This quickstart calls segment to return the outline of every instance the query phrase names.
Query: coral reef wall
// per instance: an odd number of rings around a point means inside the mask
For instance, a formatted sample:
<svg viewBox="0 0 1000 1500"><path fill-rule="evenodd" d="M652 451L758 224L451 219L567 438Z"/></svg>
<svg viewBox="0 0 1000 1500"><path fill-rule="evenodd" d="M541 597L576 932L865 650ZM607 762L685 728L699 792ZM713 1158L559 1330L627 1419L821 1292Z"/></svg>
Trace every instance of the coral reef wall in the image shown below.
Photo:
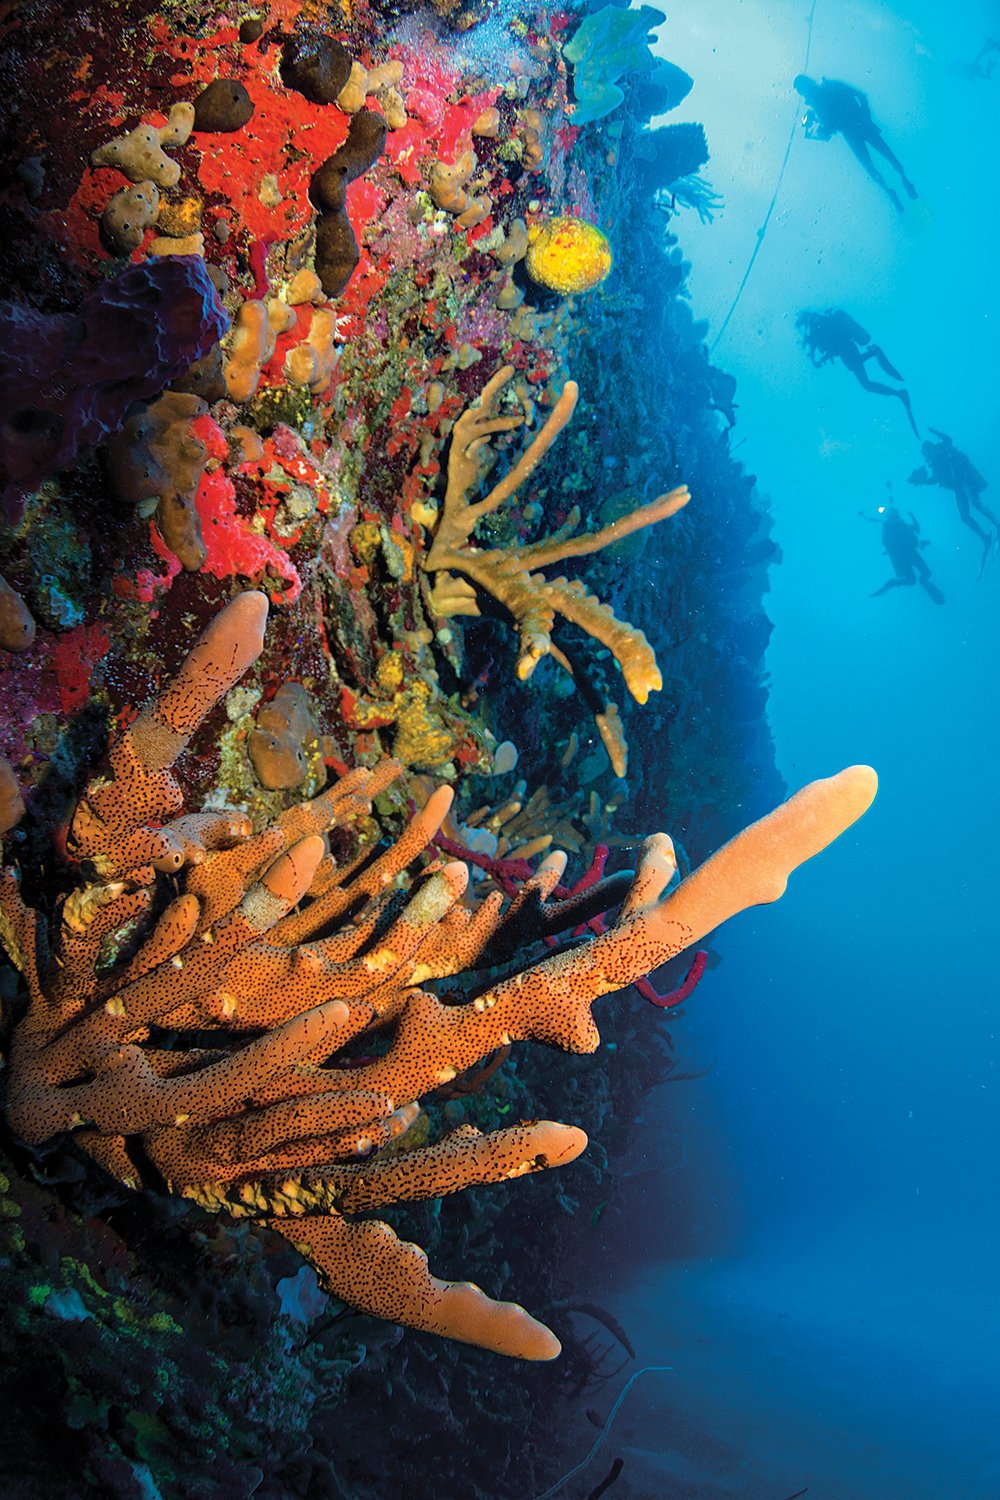
<svg viewBox="0 0 1000 1500"><path fill-rule="evenodd" d="M5 325L6 578L38 628L13 670L4 748L28 790L52 779L70 714L87 704L108 723L129 709L170 644L204 623L236 583L264 583L282 609L260 685L265 703L289 680L315 693L315 748L344 764L392 750L414 768L454 777L493 770L495 741L515 739L529 790L552 778L574 728L584 750L594 733L586 701L572 715L547 663L528 689L508 690L514 647L501 617L464 630L432 607L421 565L435 531L447 442L455 419L502 363L514 368L509 407L538 422L571 376L582 392L576 417L511 509L480 524L476 544L511 548L545 533L577 507L589 532L684 481L696 497L687 515L586 565L595 592L625 617L652 588L660 602L648 634L668 683L641 713L625 703L626 738L644 742L646 766L669 752L669 822L705 852L720 826L694 831L728 775L771 781L767 743L753 743L764 705L758 676L767 627L758 605L770 548L752 483L728 458L726 403L684 298L684 263L656 209L657 172L683 167L662 138L684 126L648 131L637 109L575 124L584 84L562 53L577 20L561 12L386 16L362 8L336 24L291 1L243 16L210 7L131 5L83 13L68 37L57 6L15 11L6 35L8 188L2 210L11 255ZM565 214L603 228L615 256L611 278L587 291L586 248L562 250L562 293L532 278L530 239ZM575 651L576 697L615 698L600 651ZM185 278L194 328L177 327L154 357L145 344L176 295ZM334 219L352 242L346 284L328 278ZM640 105L658 107L645 48L630 40ZM604 803L615 793L600 755L587 768ZM128 286L128 262L146 268L153 285ZM255 702L247 701L235 734L248 734ZM219 114L223 83L239 105Z"/></svg>
<svg viewBox="0 0 1000 1500"><path fill-rule="evenodd" d="M765 506L730 452L733 394L687 301L677 213L712 200L698 174L708 150L684 100L691 81L648 51L658 12L438 0L433 4L117 0L116 4L12 4L2 24L0 232L7 247L0 325L0 812L26 901L49 913L76 879L66 829L93 767L228 599L251 585L269 594L272 620L260 660L224 697L175 768L189 806L241 808L258 831L350 769L397 758L404 774L377 799L366 832L394 837L438 781L455 785L448 850L476 856L479 885L524 879L550 844L569 851L571 887L605 845L621 867L649 828L668 828L696 860L777 799L763 685L766 568L774 559ZM615 1184L607 1166L647 1090L674 1066L664 1019L634 997L607 1017L601 1057L499 1056L429 1102L428 1129L501 1127L544 1102L593 1137L572 1178L530 1178L516 1198L490 1186L396 1211L396 1231L425 1245L443 1274L470 1275L494 1288L532 1267L532 1299L568 1345L570 1375L532 1370L493 1402L493 1358L355 1317L323 1293L288 1243L165 1199L136 1200L58 1145L39 1162L11 1139L0 1185L6 1412L24 1441L0 1463L6 1493L188 1497L411 1494L428 1453L437 1461L435 1484L467 1495L529 1494L537 1459L521 1440L552 1382L586 1380L587 1357L558 1313L574 1248L590 1246ZM471 544L496 556L496 578L428 564L457 468L455 427L502 369L492 442L472 450L462 503L505 491L480 518ZM530 598L500 586L500 574L545 555L563 578L535 570ZM685 484L692 501L651 526L644 507ZM410 1442L388 1449L382 1438L387 1401ZM17 1012L16 976L3 970L4 1019ZM629 663L656 657L637 692ZM677 108L679 123L649 129L651 117Z"/></svg>

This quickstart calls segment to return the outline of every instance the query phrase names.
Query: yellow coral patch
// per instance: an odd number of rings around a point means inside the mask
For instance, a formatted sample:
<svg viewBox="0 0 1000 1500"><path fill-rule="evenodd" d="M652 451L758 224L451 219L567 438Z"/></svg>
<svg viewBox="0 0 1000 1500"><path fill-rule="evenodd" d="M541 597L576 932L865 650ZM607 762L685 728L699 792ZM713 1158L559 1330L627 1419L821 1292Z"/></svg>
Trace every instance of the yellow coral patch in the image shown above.
<svg viewBox="0 0 1000 1500"><path fill-rule="evenodd" d="M533 280L563 296L592 290L606 278L612 267L611 248L606 236L594 225L573 217L557 216L532 229L526 259L526 267Z"/></svg>

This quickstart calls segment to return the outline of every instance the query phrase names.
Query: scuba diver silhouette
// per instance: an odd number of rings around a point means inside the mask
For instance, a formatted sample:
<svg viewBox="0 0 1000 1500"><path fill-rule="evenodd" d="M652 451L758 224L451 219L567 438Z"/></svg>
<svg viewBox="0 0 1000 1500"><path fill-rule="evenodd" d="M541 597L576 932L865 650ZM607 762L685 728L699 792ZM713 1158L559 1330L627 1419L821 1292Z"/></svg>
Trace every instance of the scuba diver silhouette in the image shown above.
<svg viewBox="0 0 1000 1500"><path fill-rule="evenodd" d="M885 373L897 381L903 378L890 362L881 347L872 342L869 334L843 309L832 308L820 311L807 309L800 311L795 320L802 346L817 368L839 359L865 389L874 393L896 397L903 404L914 435L921 436L913 415L909 394L904 388L896 388L870 379L866 368L867 360L874 359Z"/></svg>
<svg viewBox="0 0 1000 1500"><path fill-rule="evenodd" d="M961 520L983 542L983 555L980 573L993 546L1000 541L1000 521L982 501L981 495L989 483L979 472L967 455L957 448L950 436L936 429L930 428L937 441L924 441L921 450L925 460L925 467L918 468L909 477L909 483L919 486L937 486L953 492ZM990 535L974 518L972 510L979 511L996 529L996 534Z"/></svg>
<svg viewBox="0 0 1000 1500"><path fill-rule="evenodd" d="M881 535L883 547L894 569L894 576L872 593L871 597L878 597L897 587L913 585L918 582L931 599L938 604L944 604L944 595L932 581L929 567L921 554L921 549L929 544L920 538L920 526L912 513L908 522L894 505L890 503L880 509L882 526Z"/></svg>
<svg viewBox="0 0 1000 1500"><path fill-rule="evenodd" d="M837 134L841 135L867 174L886 194L899 212L903 212L903 204L874 164L870 152L875 151L886 159L899 175L902 185L911 199L918 197L916 188L906 175L901 163L889 147L872 117L868 98L863 92L844 82L823 78L820 83L801 73L794 79L794 87L806 104L803 120L807 136L813 139L828 140Z"/></svg>

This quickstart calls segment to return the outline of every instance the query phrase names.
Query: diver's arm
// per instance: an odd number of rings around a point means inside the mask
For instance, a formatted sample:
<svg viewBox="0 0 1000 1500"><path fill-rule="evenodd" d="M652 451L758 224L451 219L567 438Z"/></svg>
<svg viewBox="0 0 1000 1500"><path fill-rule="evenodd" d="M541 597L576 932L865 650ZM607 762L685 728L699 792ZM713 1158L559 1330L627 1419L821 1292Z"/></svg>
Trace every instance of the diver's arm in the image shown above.
<svg viewBox="0 0 1000 1500"><path fill-rule="evenodd" d="M929 486L935 482L927 469L922 467L913 471L908 478L908 482L916 486Z"/></svg>

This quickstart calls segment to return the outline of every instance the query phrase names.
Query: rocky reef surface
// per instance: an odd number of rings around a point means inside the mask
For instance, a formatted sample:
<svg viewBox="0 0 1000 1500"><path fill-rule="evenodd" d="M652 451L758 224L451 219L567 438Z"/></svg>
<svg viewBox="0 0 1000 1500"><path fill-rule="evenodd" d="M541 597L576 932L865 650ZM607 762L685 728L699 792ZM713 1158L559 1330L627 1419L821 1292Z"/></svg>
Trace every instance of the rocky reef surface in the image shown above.
<svg viewBox="0 0 1000 1500"><path fill-rule="evenodd" d="M173 768L182 802L261 836L351 772L376 778L349 836L327 834L326 858L350 860L354 833L379 850L450 787L455 797L426 856L468 863L476 900L520 899L557 848L569 855L563 898L636 865L646 832L669 830L682 874L780 797L765 718L766 568L776 560L765 505L730 451L734 387L710 361L686 292L682 213L712 211L704 134L689 116L689 79L648 47L659 11L467 3L409 4L131 0L73 8L39 0L4 17L1 228L8 250L0 332L0 799L7 863L29 908L58 921L81 878L115 878L71 832L95 769L234 596L254 588L271 602L259 653L219 694ZM596 1055L501 1047L428 1094L391 1147L400 1160L461 1130L502 1131L543 1109L586 1130L592 1144L571 1168L392 1209L395 1231L427 1249L437 1273L516 1291L563 1339L563 1358L497 1384L496 1355L375 1321L334 1298L285 1236L155 1190L138 1195L58 1133L30 1152L21 1129L5 1136L0 1219L5 1493L119 1497L357 1496L431 1493L526 1497L554 1478L542 1413L587 1391L596 1357L572 1308L573 1258L599 1252L601 1217L614 1211L613 1160L648 1090L676 1067L667 1018L648 998L684 998L690 954L606 1009ZM1 976L5 1054L24 1015L25 996L13 966ZM90 961L98 980L127 943Z"/></svg>

